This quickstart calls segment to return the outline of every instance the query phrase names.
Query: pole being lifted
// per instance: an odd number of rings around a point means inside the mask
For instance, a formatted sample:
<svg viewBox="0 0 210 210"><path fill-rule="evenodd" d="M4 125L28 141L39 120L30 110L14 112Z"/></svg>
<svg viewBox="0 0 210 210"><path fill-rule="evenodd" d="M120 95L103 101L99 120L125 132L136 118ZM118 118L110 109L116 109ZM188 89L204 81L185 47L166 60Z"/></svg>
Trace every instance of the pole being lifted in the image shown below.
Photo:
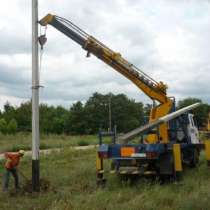
<svg viewBox="0 0 210 210"><path fill-rule="evenodd" d="M40 187L39 163L39 137L40 139L39 132L39 81L39 69L38 48L38 0L32 0L32 187L33 191L39 191Z"/></svg>

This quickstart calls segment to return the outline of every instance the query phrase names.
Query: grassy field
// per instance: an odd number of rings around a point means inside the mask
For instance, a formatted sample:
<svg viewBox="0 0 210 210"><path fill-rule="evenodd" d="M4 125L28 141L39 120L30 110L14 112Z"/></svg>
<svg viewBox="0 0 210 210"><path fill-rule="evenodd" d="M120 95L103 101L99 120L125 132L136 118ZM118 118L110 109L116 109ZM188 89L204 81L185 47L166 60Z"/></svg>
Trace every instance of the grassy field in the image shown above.
<svg viewBox="0 0 210 210"><path fill-rule="evenodd" d="M151 181L142 179L131 185L125 182L121 182L119 178L113 175L106 174L108 181L105 188L97 188L96 184L95 163L95 150L77 151L65 149L62 152L47 156L41 156L41 177L50 181L50 190L39 194L14 194L0 192L0 209L3 210L120 210L206 210L210 210L210 170L206 168L206 163L202 157L198 168L185 170L183 181L178 184L173 183L161 185L158 183L151 183ZM26 156L21 163L20 169L26 176L31 177L31 161ZM0 185L2 180L3 168L1 162L0 173Z"/></svg>
<svg viewBox="0 0 210 210"><path fill-rule="evenodd" d="M57 148L67 148L71 146L73 146L94 145L98 143L98 137L95 135L74 136L60 135L41 135L40 140L40 149ZM0 154L1 152L10 151L18 151L19 149L30 150L31 150L31 143L32 139L31 134L21 133L19 133L15 135L1 135L0 133Z"/></svg>
<svg viewBox="0 0 210 210"><path fill-rule="evenodd" d="M40 138L40 149L57 148L67 148L73 146L77 146L94 145L98 144L98 136L96 135L80 135L75 136L59 135L41 135ZM18 151L19 149L30 150L31 150L31 143L32 139L31 134L27 133L19 133L15 135L2 135L0 132L0 153L7 151ZM104 137L102 142L111 142L111 139L108 137ZM134 139L133 143L138 143L139 139L137 138L135 139ZM202 133L201 138L202 139L206 139L204 135Z"/></svg>

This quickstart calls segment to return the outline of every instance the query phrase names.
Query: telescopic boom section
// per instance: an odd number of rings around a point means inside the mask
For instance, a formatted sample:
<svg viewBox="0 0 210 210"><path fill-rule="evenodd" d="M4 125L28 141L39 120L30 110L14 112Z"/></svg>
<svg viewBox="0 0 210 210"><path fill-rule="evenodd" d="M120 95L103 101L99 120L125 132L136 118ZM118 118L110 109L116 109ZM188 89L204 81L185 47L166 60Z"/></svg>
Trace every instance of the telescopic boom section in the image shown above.
<svg viewBox="0 0 210 210"><path fill-rule="evenodd" d="M63 33L70 38L80 45L87 51L87 55L88 57L91 53L97 57L104 62L113 68L131 81L150 98L159 102L160 104L152 109L150 116L150 122L155 120L162 116L166 115L170 112L172 105L171 99L167 97L167 92L166 94L167 86L162 82L158 82L154 80L135 66L123 58L120 53L115 52L96 39L85 32L70 21L55 15L48 14L42 19L38 22L43 26L47 26L49 24L56 28L58 30ZM165 143L168 141L167 130L167 125L160 125L159 132L161 136L161 139L165 139Z"/></svg>
<svg viewBox="0 0 210 210"><path fill-rule="evenodd" d="M53 26L57 29L76 42L84 48L88 52L88 56L91 53L109 65L129 79L134 83L144 92L152 99L159 101L161 103L165 103L167 100L166 92L167 86L161 82L157 82L133 65L121 57L120 53L116 53L97 40L93 37L88 34L66 19L48 14L48 15L43 18L40 22L41 25L45 26L49 24Z"/></svg>

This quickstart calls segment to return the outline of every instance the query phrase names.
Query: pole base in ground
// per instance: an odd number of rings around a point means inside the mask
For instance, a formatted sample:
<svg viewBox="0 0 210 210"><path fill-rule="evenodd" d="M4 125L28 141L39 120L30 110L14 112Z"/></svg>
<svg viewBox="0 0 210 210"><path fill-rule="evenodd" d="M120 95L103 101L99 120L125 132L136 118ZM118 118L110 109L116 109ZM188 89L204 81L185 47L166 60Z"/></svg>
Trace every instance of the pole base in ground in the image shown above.
<svg viewBox="0 0 210 210"><path fill-rule="evenodd" d="M35 192L39 192L40 190L40 180L39 165L39 160L32 160L32 190Z"/></svg>

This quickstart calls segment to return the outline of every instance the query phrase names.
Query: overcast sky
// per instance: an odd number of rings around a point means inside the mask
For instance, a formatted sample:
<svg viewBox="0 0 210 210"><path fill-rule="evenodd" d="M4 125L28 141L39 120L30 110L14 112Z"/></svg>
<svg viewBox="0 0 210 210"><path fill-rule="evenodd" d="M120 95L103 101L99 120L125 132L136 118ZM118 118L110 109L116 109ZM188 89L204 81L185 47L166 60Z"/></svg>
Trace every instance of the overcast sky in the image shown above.
<svg viewBox="0 0 210 210"><path fill-rule="evenodd" d="M210 49L209 45L210 31L210 1L204 0L118 0L108 0L104 1L94 0L39 0L39 17L41 18L49 12L67 18L114 50L119 52L127 59L158 81L164 81L169 87L168 92L170 96L175 96L178 100L188 96L201 98L206 102L210 103ZM85 101L91 94L97 91L101 93L124 93L138 101L149 102L148 98L135 86L128 80L93 56L86 58L84 50L78 45L49 25L47 29L48 41L44 49L40 75L40 83L45 87L40 92L40 102L56 105L60 104L67 107L77 100ZM8 0L1 2L0 13L0 109L7 100L16 106L17 105L31 98L31 0Z"/></svg>

